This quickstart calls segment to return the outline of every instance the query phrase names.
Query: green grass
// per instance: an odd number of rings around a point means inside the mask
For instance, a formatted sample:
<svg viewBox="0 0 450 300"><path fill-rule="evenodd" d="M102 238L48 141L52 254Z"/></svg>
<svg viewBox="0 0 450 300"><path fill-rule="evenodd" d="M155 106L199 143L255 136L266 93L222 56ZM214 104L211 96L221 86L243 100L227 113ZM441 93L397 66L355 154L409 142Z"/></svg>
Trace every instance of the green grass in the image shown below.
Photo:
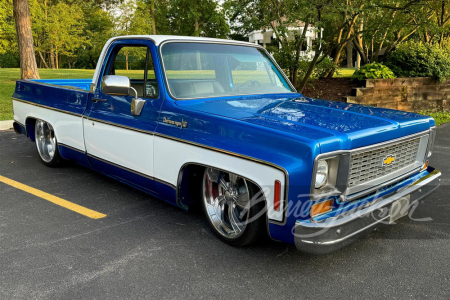
<svg viewBox="0 0 450 300"><path fill-rule="evenodd" d="M0 68L0 120L9 120L13 119L12 107L12 103L11 98L14 92L15 88L15 81L20 79L20 69L14 68ZM39 72L41 79L85 79L92 78L94 70L65 69L57 70L44 69L40 69Z"/></svg>
<svg viewBox="0 0 450 300"><path fill-rule="evenodd" d="M9 120L13 119L12 103L11 98L15 89L15 81L20 79L20 69L14 68L0 68L0 120ZM63 69L59 70L45 69L39 69L39 74L41 79L91 79L95 70L71 69ZM182 79L197 78L210 79L215 78L214 71L212 70L205 70L201 71L168 71L168 77L171 79ZM259 77L261 82L267 81L267 76L265 71L233 71L233 75L235 83L243 83L248 80L257 80ZM134 70L127 71L123 70L116 70L117 75L122 75L134 78L141 78L144 71ZM154 74L149 74L149 78L154 78Z"/></svg>
<svg viewBox="0 0 450 300"><path fill-rule="evenodd" d="M355 71L355 69L353 68L338 68L336 73L335 73L334 77L341 78L348 78L352 76Z"/></svg>
<svg viewBox="0 0 450 300"><path fill-rule="evenodd" d="M435 112L431 111L420 111L420 115L421 114L433 117L437 126L441 125L442 124L450 122L450 112L444 111Z"/></svg>

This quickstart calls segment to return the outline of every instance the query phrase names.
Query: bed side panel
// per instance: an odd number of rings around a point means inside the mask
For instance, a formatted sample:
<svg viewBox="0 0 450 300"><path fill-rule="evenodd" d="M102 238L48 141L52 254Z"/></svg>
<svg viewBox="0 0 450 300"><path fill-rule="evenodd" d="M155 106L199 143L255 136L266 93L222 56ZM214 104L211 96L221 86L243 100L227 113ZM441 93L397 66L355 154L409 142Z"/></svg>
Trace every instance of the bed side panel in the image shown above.
<svg viewBox="0 0 450 300"><path fill-rule="evenodd" d="M52 125L54 129L58 144L68 146L78 151L85 152L84 139L83 135L82 116L86 108L89 97L89 92L77 89L66 88L58 86L42 84L30 81L18 81L16 84L16 90L12 98L14 113L14 120L19 123L26 126L28 118L44 120Z"/></svg>
<svg viewBox="0 0 450 300"><path fill-rule="evenodd" d="M87 91L75 88L58 86L25 80L20 80L16 82L16 89L13 98L37 104L43 106L56 109L77 115L82 115L86 108L88 102L89 92Z"/></svg>

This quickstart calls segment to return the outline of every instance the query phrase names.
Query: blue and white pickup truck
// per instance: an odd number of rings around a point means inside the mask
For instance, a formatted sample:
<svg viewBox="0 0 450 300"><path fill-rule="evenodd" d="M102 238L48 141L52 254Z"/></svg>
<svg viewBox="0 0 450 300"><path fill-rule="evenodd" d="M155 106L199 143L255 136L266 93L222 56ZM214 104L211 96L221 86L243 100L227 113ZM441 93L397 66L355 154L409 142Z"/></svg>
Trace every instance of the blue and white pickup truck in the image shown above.
<svg viewBox="0 0 450 300"><path fill-rule="evenodd" d="M266 233L275 240L297 245L300 250L316 254L328 253L344 246L379 226L393 223L399 218L410 214L420 200L438 187L440 172L428 166L435 135L435 123L432 118L414 113L307 98L298 93L269 54L257 44L227 40L170 36L125 36L110 39L102 51L93 79L79 80L19 80L13 98L15 132L23 134L36 143L40 159L48 166L56 166L64 160L70 160L114 178L186 210L197 203L202 205L212 232L226 243L238 246L250 244Z"/></svg>

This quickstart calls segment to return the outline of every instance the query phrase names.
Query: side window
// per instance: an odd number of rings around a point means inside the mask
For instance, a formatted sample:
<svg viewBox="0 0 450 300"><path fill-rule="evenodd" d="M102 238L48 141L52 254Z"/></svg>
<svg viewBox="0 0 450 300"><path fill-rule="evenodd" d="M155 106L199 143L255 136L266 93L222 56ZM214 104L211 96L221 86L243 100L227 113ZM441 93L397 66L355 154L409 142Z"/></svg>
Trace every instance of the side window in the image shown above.
<svg viewBox="0 0 450 300"><path fill-rule="evenodd" d="M147 51L147 47L122 47L117 53L115 57L114 62L109 75L115 75L126 76L133 80L144 80L145 68Z"/></svg>
<svg viewBox="0 0 450 300"><path fill-rule="evenodd" d="M157 98L159 93L158 86L156 81L154 67L152 58L149 47L144 46L117 46L120 47L118 51L114 52L110 60L111 60L105 73L105 75L117 75L129 77L132 87L137 91L139 97L150 98Z"/></svg>

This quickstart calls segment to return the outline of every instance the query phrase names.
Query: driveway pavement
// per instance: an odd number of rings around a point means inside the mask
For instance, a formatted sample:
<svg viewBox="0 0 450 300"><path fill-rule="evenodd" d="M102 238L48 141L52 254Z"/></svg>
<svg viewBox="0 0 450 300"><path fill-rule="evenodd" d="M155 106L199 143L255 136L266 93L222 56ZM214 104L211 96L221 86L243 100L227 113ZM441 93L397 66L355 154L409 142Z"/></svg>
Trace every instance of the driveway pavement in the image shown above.
<svg viewBox="0 0 450 300"><path fill-rule="evenodd" d="M126 298L171 299L308 299L389 298L406 299L415 298L450 299L450 126L445 125L438 128L434 155L430 164L442 171L442 186L419 205L414 215L417 218L433 218L430 222L416 222L403 217L398 224L372 233L365 238L333 254L319 257L298 252L294 246L268 241L246 248L232 248L213 237L200 211L186 212L95 172L73 164L57 169L46 168L39 160L35 145L22 136L10 131L0 132L0 175L106 215L103 219L92 219L6 184L0 182L0 299L122 299Z"/></svg>

